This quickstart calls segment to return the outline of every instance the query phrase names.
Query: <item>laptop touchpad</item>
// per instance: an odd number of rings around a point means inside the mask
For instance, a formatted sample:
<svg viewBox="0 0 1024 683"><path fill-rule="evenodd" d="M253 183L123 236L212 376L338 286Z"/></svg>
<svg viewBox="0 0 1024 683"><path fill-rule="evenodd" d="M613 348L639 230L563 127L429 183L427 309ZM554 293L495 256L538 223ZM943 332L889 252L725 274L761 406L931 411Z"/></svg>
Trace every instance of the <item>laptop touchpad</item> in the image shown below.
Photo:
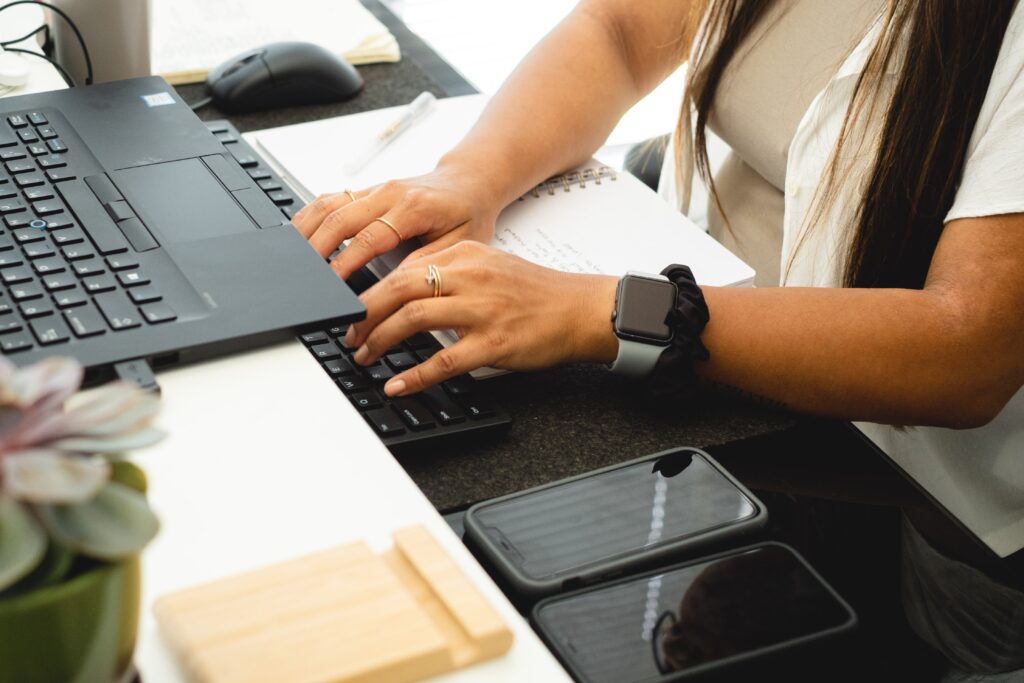
<svg viewBox="0 0 1024 683"><path fill-rule="evenodd" d="M138 215L162 244L209 238L256 230L257 226L226 189L199 159L184 160L122 170L111 173L115 183Z"/></svg>

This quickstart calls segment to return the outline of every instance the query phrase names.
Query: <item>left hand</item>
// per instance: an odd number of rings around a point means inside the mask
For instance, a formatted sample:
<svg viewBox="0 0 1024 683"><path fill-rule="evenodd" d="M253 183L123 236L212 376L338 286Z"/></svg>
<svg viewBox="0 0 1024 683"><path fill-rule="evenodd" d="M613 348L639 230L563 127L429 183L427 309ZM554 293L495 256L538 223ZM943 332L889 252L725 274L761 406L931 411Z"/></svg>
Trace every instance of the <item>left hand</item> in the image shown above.
<svg viewBox="0 0 1024 683"><path fill-rule="evenodd" d="M351 326L345 342L359 348L353 358L363 365L373 363L385 352L416 332L454 328L461 338L455 345L437 352L432 358L390 379L384 389L389 396L406 395L483 366L517 370L532 370L575 361L611 362L616 356L618 343L611 326L617 280L613 277L566 273L548 269L477 242L465 241L423 258L409 260L360 296L367 308L367 319ZM426 278L431 263L441 271L442 295L436 298Z"/></svg>

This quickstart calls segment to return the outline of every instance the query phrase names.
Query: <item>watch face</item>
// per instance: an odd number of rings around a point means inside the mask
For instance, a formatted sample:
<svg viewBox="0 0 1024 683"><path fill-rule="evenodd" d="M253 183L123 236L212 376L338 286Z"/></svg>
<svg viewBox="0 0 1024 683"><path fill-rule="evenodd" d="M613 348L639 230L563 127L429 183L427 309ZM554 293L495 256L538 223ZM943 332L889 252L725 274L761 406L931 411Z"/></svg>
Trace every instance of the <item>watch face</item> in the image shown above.
<svg viewBox="0 0 1024 683"><path fill-rule="evenodd" d="M671 339L672 333L665 320L674 303L677 288L670 282L632 276L628 276L621 280L615 326L618 333L650 340L667 342Z"/></svg>

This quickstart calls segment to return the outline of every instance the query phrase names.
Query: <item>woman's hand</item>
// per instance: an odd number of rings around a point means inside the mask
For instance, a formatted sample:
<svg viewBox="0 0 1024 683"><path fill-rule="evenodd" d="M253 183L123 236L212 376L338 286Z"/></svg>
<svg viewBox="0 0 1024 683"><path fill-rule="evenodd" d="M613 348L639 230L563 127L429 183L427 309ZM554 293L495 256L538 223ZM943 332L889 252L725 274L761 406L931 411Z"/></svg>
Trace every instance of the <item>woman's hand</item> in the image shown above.
<svg viewBox="0 0 1024 683"><path fill-rule="evenodd" d="M574 361L611 362L619 346L611 325L617 279L613 277L573 274L550 270L477 242L462 242L428 256L411 259L360 296L368 310L366 320L351 326L345 343L359 347L353 358L360 364L370 364L402 340L420 331L456 329L461 340L418 365L396 376L384 386L390 396L410 394L450 378L487 365L518 371L536 369ZM436 266L441 276L441 295L435 298L433 285L427 282L428 265Z"/></svg>
<svg viewBox="0 0 1024 683"><path fill-rule="evenodd" d="M323 258L327 258L344 240L352 241L332 262L332 267L339 276L345 279L375 257L396 247L402 239L418 237L425 243L410 259L431 254L465 239L487 242L493 236L496 217L504 206L480 176L463 166L441 166L425 175L405 180L390 181L376 187L353 192L355 201L345 192L320 196L296 214L292 222ZM393 229L379 219L394 225Z"/></svg>

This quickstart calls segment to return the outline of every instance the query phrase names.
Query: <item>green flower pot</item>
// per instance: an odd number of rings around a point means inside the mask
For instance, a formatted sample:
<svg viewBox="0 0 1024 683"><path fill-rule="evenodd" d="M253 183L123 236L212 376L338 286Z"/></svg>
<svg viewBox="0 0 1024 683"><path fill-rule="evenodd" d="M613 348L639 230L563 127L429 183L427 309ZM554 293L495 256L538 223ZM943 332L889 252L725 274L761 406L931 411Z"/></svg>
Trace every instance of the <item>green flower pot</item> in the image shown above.
<svg viewBox="0 0 1024 683"><path fill-rule="evenodd" d="M111 683L122 679L130 668L137 634L140 604L140 565L137 557L115 564L103 564L84 572L65 582L0 599L0 683Z"/></svg>

